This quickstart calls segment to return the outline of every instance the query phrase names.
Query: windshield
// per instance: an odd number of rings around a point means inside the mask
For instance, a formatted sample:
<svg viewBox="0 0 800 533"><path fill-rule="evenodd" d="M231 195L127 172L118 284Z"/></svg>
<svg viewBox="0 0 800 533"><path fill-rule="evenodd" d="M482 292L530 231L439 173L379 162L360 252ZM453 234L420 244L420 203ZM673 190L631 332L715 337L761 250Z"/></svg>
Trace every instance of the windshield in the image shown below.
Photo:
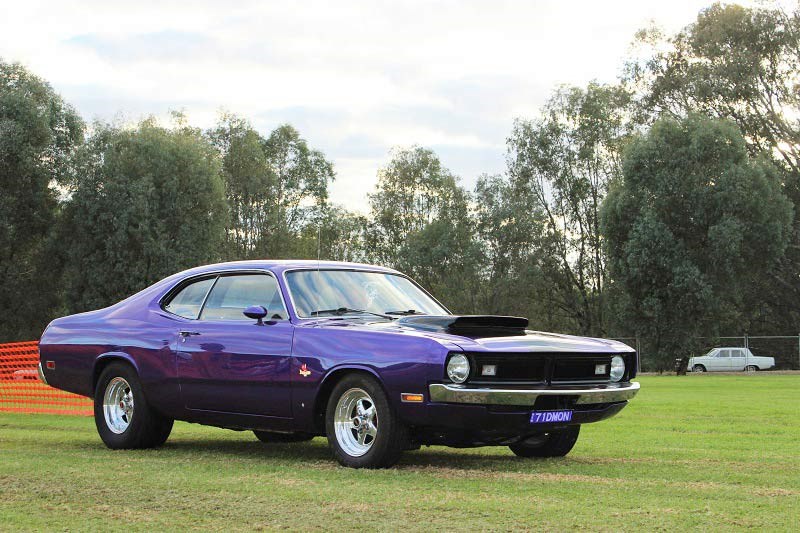
<svg viewBox="0 0 800 533"><path fill-rule="evenodd" d="M449 313L412 282L403 276L385 273L343 270L302 270L286 272L287 285L292 297L297 315L304 318L329 314L357 314L361 312L372 314L428 314L439 315Z"/></svg>

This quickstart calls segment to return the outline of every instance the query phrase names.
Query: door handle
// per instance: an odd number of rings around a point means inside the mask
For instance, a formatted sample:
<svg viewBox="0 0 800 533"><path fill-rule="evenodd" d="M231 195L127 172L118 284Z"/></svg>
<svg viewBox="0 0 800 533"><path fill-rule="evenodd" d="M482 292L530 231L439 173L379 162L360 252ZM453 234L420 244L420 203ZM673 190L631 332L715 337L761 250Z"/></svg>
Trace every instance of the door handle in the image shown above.
<svg viewBox="0 0 800 533"><path fill-rule="evenodd" d="M181 342L183 343L186 341L187 337L200 335L200 333L199 332L182 330L178 332Z"/></svg>

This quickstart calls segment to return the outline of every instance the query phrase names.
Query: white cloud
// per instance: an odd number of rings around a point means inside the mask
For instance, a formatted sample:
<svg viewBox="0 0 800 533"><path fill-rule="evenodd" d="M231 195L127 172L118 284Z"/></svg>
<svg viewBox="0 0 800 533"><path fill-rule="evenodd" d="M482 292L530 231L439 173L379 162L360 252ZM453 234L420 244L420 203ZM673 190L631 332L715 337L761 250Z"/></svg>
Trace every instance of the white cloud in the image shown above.
<svg viewBox="0 0 800 533"><path fill-rule="evenodd" d="M556 83L583 84L593 79L613 81L635 31L653 19L672 31L692 21L709 0L627 0L616 2L574 1L414 1L261 2L171 1L124 3L91 0L82 2L5 2L0 13L0 57L21 62L46 79L87 118L111 119L121 113L128 117L184 108L192 124L209 127L221 107L248 117L264 134L281 122L292 122L312 144L334 160L339 175L331 197L353 209L366 210L366 195L393 145L422 144L439 151L445 164L471 185L480 172L500 173L504 166L504 142L515 116L534 116Z"/></svg>

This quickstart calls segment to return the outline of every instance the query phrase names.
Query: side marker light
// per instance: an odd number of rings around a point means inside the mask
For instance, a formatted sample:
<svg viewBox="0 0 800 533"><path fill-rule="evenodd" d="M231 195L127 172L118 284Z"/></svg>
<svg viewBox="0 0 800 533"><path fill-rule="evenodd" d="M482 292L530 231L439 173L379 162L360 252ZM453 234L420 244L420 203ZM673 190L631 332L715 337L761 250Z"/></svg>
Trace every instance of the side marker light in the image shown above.
<svg viewBox="0 0 800 533"><path fill-rule="evenodd" d="M425 400L423 394L411 393L401 393L401 401L409 403L421 403Z"/></svg>

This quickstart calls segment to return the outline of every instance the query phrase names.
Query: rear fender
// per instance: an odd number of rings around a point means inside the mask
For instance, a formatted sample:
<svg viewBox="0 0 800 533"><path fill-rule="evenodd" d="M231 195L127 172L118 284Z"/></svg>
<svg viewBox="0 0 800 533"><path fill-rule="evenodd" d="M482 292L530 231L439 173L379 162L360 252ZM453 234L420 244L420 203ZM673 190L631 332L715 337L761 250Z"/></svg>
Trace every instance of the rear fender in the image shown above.
<svg viewBox="0 0 800 533"><path fill-rule="evenodd" d="M115 361L119 361L126 362L131 365L139 375L139 368L133 357L124 352L114 352L107 352L100 355L95 359L92 375L92 391L96 389L97 382L104 368Z"/></svg>

